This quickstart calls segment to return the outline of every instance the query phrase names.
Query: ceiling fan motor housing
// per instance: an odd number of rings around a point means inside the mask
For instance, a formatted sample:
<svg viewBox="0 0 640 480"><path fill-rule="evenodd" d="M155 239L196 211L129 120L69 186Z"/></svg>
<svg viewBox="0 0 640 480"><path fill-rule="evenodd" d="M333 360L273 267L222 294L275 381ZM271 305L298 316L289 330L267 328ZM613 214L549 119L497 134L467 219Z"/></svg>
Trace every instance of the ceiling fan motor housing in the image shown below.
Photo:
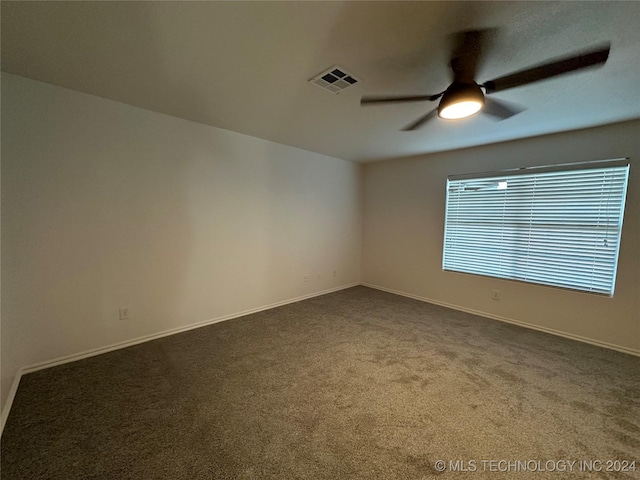
<svg viewBox="0 0 640 480"><path fill-rule="evenodd" d="M457 118L455 117L449 117L446 113L442 114L446 109L455 105L462 104L466 102L477 104L479 105L476 111L484 106L484 95L479 85L474 82L469 83L453 82L446 90L443 95L438 107L438 115L442 118Z"/></svg>

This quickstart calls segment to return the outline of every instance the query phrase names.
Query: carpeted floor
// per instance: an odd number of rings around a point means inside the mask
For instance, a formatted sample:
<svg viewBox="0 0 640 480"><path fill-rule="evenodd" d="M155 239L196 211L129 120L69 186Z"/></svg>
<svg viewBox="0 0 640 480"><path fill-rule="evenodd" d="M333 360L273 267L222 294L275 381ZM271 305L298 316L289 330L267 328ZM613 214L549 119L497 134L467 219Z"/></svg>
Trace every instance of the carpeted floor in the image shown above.
<svg viewBox="0 0 640 480"><path fill-rule="evenodd" d="M640 478L640 358L572 341L362 287L357 287L31 374L23 378L2 439L1 479L171 479L332 479L522 478L543 479L576 478ZM636 461L636 471L614 473L625 465L606 461ZM447 471L438 472L437 460L445 460ZM457 468L476 471L450 471L458 459Z"/></svg>

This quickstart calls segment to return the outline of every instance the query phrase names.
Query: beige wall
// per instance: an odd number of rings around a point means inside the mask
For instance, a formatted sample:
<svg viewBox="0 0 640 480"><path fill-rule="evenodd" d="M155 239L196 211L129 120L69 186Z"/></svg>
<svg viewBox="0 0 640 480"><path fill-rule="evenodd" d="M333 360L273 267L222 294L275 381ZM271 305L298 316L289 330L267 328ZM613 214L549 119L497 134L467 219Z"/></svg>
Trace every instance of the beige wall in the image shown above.
<svg viewBox="0 0 640 480"><path fill-rule="evenodd" d="M360 172L357 164L167 116L11 75L2 74L2 400L3 406L15 375L21 367L232 314L360 281ZM118 307L130 307L130 321L118 320Z"/></svg>
<svg viewBox="0 0 640 480"><path fill-rule="evenodd" d="M640 120L591 129L455 151L368 164L364 167L363 246L363 282L438 302L513 320L630 350L640 351ZM615 294L613 298L536 285L443 271L441 267L447 175L488 171L518 167L604 159L630 156L631 166ZM492 300L489 293L494 289L501 291L501 301Z"/></svg>

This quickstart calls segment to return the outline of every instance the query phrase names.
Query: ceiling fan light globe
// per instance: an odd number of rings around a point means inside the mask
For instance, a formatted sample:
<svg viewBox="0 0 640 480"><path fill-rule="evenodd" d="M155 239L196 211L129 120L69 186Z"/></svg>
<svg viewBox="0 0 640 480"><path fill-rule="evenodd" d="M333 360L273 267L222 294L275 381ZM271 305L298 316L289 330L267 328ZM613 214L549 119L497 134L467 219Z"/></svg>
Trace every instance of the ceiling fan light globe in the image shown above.
<svg viewBox="0 0 640 480"><path fill-rule="evenodd" d="M470 101L463 101L451 104L446 106L439 111L439 116L444 119L459 119L467 117L479 112L483 105L484 104L476 100L472 100Z"/></svg>
<svg viewBox="0 0 640 480"><path fill-rule="evenodd" d="M455 82L444 92L438 108L438 116L444 119L461 119L472 115L481 110L484 105L484 96L479 86L475 83L459 83Z"/></svg>

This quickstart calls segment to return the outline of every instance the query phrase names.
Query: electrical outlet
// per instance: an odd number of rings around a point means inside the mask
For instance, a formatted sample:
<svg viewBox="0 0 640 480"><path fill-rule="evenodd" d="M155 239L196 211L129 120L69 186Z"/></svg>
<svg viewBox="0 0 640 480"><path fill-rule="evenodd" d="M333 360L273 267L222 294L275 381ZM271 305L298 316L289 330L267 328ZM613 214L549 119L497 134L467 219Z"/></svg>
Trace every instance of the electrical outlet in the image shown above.
<svg viewBox="0 0 640 480"><path fill-rule="evenodd" d="M500 299L500 291L496 290L492 290L491 294L491 298L494 300L499 301Z"/></svg>
<svg viewBox="0 0 640 480"><path fill-rule="evenodd" d="M129 318L130 312L128 307L124 307L119 309L119 319L122 320L128 320Z"/></svg>
<svg viewBox="0 0 640 480"><path fill-rule="evenodd" d="M307 283L309 279L309 275L305 274L303 277L304 284L305 283Z"/></svg>
<svg viewBox="0 0 640 480"><path fill-rule="evenodd" d="M337 275L337 271L335 270L333 270L333 277L335 278Z"/></svg>

